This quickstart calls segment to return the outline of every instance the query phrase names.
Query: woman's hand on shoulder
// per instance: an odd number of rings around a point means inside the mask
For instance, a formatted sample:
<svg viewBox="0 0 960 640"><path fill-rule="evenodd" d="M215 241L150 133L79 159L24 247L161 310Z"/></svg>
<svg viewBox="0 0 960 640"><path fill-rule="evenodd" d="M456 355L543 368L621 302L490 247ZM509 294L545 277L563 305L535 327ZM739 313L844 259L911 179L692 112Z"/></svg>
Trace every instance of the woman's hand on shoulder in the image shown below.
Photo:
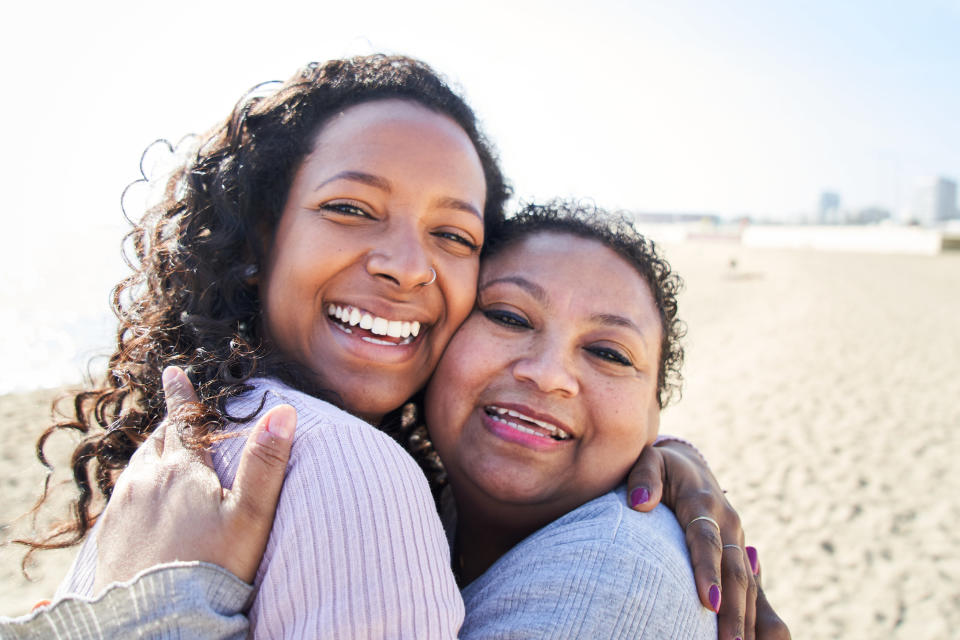
<svg viewBox="0 0 960 640"><path fill-rule="evenodd" d="M705 461L696 449L680 440L668 439L657 445L646 447L628 477L628 499L632 508L639 511L650 511L661 501L672 510L684 530L693 568L699 597L704 606L718 613L718 635L721 640L790 640L789 631L758 589L760 567L756 549L744 546L744 536L739 516L730 504Z"/></svg>
<svg viewBox="0 0 960 640"><path fill-rule="evenodd" d="M248 583L253 581L269 536L296 425L296 411L288 405L277 406L260 418L247 438L233 487L228 491L222 489L208 452L186 448L179 435L176 418L189 404L198 401L185 372L170 366L163 375L168 417L139 448L118 480L108 504L100 518L95 593L114 582L126 581L147 567L174 561L202 561L220 565Z"/></svg>

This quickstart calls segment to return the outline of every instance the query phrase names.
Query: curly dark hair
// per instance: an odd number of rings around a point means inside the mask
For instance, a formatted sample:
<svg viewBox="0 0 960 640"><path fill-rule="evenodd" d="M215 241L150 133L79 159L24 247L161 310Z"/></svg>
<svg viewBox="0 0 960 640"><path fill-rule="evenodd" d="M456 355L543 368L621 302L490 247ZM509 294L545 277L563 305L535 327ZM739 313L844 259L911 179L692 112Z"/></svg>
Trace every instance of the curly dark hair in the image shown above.
<svg viewBox="0 0 960 640"><path fill-rule="evenodd" d="M493 149L481 131L476 116L460 95L426 63L403 56L374 55L309 64L267 96L257 87L239 101L225 121L200 137L196 153L174 170L166 182L162 200L146 212L124 239L132 274L113 288L112 305L119 322L116 343L103 384L74 395L70 419L47 428L37 441L37 458L50 469L43 447L52 434L69 429L85 435L70 459L78 496L71 505L71 518L40 540L21 540L33 550L66 547L80 542L94 522L93 503L96 490L109 499L117 474L126 466L137 447L165 416L161 371L171 364L186 369L202 402L191 422L199 426L252 418L227 416L226 401L252 388L247 382L255 375L271 374L306 392L329 398L323 389L310 388L310 379L267 345L258 320L262 307L249 265L262 266L295 173L303 158L311 152L315 135L329 118L351 106L380 99L407 99L451 118L467 133L479 157L486 181L485 224L499 224L510 192ZM34 510L40 507L47 495L47 486Z"/></svg>
<svg viewBox="0 0 960 640"><path fill-rule="evenodd" d="M514 214L489 225L480 261L491 258L530 236L544 232L569 234L597 241L613 250L633 266L649 286L657 308L662 328L660 359L658 364L657 399L661 409L680 397L682 388L681 366L685 355L681 340L686 334L686 326L678 317L677 295L683 289L683 281L673 270L654 242L641 234L626 213L608 212L593 205L571 200L554 200L543 204L525 204ZM442 490L448 481L446 471L429 438L429 427L423 423L422 393L412 406L407 406L403 419L404 437L402 441L427 475L435 501L439 504Z"/></svg>

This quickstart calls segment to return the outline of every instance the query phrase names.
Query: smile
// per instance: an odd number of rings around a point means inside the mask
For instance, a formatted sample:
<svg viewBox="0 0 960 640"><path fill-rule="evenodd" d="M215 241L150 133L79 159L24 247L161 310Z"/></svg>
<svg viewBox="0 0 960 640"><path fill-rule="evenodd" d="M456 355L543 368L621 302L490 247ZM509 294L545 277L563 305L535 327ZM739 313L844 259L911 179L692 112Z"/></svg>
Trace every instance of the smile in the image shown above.
<svg viewBox="0 0 960 640"><path fill-rule="evenodd" d="M383 318L352 306L344 306L329 304L327 310L328 316L338 321L337 326L346 333L354 333L357 329L373 335L362 335L360 331L356 331L362 340L375 344L393 346L410 344L420 333L421 325L419 321L412 321ZM388 339L376 338L372 336L382 336Z"/></svg>
<svg viewBox="0 0 960 640"><path fill-rule="evenodd" d="M536 436L560 441L570 439L571 435L551 423L536 419L514 410L491 405L484 408L485 413L494 420L520 432Z"/></svg>

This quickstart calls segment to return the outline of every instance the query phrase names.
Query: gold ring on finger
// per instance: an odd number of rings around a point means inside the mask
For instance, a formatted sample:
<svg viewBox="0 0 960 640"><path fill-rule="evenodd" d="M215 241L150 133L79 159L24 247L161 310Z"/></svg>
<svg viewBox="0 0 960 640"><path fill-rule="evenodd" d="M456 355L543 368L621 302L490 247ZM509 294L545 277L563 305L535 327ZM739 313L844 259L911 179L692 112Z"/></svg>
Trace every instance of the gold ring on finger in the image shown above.
<svg viewBox="0 0 960 640"><path fill-rule="evenodd" d="M703 515L693 518L686 526L685 529L685 534L689 527L696 522L701 520L709 522L714 525L717 529L718 533L720 533L720 527L716 520L708 516Z"/></svg>

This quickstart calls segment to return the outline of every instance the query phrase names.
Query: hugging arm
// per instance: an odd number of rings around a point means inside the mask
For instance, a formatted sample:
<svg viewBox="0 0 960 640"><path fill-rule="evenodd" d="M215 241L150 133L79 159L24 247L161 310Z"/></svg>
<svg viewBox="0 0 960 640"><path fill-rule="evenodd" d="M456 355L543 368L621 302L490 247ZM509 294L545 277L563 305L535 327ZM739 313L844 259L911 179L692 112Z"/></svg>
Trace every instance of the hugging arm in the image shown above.
<svg viewBox="0 0 960 640"><path fill-rule="evenodd" d="M249 622L240 612L250 600L253 589L247 582L252 581L269 534L296 423L296 413L288 406L279 406L259 419L245 443L233 489L223 491L205 453L187 450L177 433L176 416L185 404L197 400L183 372L173 368L164 376L169 418L138 449L117 484L97 527L99 554L93 598L66 597L21 618L0 620L0 637L25 640L54 637L89 638L145 637L156 638L200 637L217 639L245 637Z"/></svg>
<svg viewBox="0 0 960 640"><path fill-rule="evenodd" d="M463 604L449 566L449 553L425 478L415 462L385 435L358 420L318 424L315 406L292 393L299 423L286 480L276 469L258 477L244 473L244 461L278 460L277 456L255 454L261 442L255 437L248 438L232 490L222 493L217 475L196 455L168 457L159 451L159 472L131 474L118 502L110 501L117 516L102 520L101 547L109 546L112 557L99 559L98 582L125 579L140 566L180 559L216 561L255 583L255 594L245 619L236 609L224 612L255 637L397 637L454 638L463 620ZM83 629L89 620L110 622L111 637L123 637L159 612L167 616L170 632L157 638L177 638L216 612L216 592L199 593L191 602L176 601L177 586L173 567L155 567L157 587L151 591L151 610L126 607L116 611L96 601L94 610L72 621ZM221 496L240 495L233 502L243 505L245 495L253 500L245 526L233 527L243 519L221 517ZM115 598L135 599L153 573L152 569L128 584L115 585L107 591ZM37 613L34 628L48 628L57 611L46 609ZM162 522L173 524L151 535L150 513L162 513ZM131 464L134 469L150 463L156 442ZM279 502L259 486L284 482ZM199 637L230 637L228 628L222 625ZM197 576L213 568L195 563L182 569ZM157 548L142 555L143 541L156 535ZM291 408L272 407L254 430L256 435L267 417ZM69 598L71 616L82 607ZM255 532L269 532L269 541Z"/></svg>
<svg viewBox="0 0 960 640"><path fill-rule="evenodd" d="M739 516L730 504L701 454L691 444L679 439L664 436L652 447L646 446L628 478L628 500L631 507L639 511L649 511L661 501L672 510L685 533L700 601L705 607L718 612L718 632L720 640L755 640L789 640L791 634L758 589L759 562L756 549L744 545L744 536Z"/></svg>
<svg viewBox="0 0 960 640"><path fill-rule="evenodd" d="M70 638L74 640L102 640L139 637L161 640L189 637L216 640L239 640L247 636L248 621L241 611L251 594L253 588L219 566L193 562L167 564L145 570L127 582L113 584L94 599L72 597L61 599L28 615L13 619L0 618L0 638L7 640L46 640L50 638Z"/></svg>

